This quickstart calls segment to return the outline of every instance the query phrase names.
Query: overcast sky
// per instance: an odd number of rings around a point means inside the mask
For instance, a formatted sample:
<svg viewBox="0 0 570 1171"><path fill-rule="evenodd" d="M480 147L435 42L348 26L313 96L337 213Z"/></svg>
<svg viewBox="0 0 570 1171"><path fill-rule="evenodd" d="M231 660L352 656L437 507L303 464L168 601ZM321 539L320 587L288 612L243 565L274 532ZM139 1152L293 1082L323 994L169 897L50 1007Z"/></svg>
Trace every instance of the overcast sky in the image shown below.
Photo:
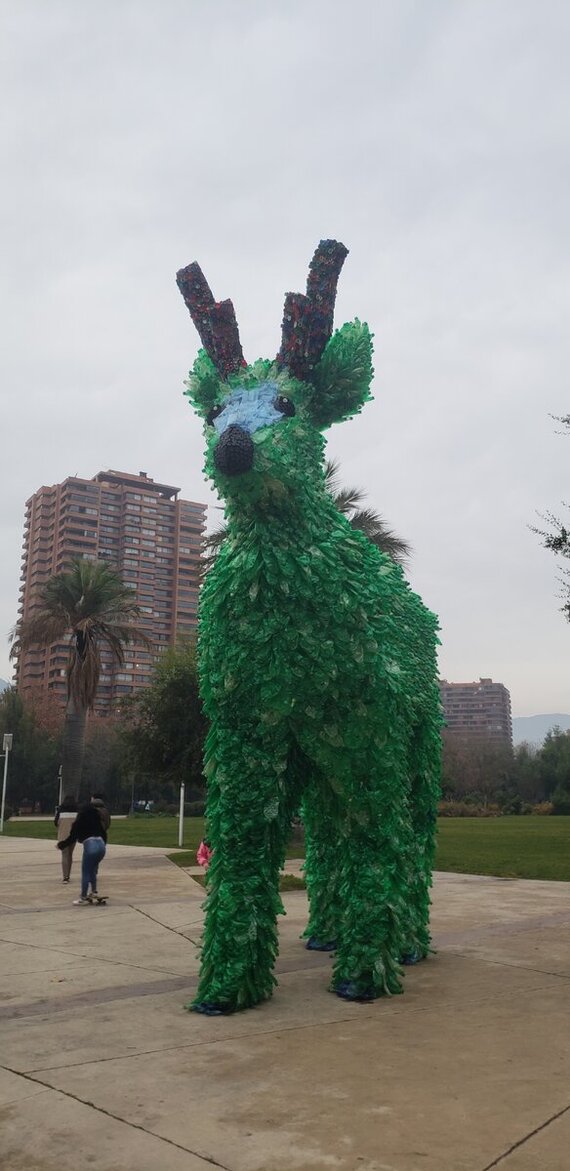
<svg viewBox="0 0 570 1171"><path fill-rule="evenodd" d="M336 237L351 249L340 280L336 323L360 316L375 332L375 399L358 419L330 430L329 452L340 460L344 481L365 487L372 503L414 547L409 579L442 621L441 675L455 682L491 676L510 687L514 714L570 711L570 628L559 611L556 562L527 527L543 511L570 497L570 440L558 435L550 415L570 413L569 272L570 4L562 0L182 0L2 0L0 38L2 86L2 398L0 630L7 632L16 618L24 502L39 486L113 467L178 484L185 498L215 503L202 477L202 431L181 390L199 343L173 278L178 268L198 258L217 297L234 299L246 357L271 357L278 349L284 291L303 290L308 262L320 237ZM10 676L7 640L1 635L0 675Z"/></svg>

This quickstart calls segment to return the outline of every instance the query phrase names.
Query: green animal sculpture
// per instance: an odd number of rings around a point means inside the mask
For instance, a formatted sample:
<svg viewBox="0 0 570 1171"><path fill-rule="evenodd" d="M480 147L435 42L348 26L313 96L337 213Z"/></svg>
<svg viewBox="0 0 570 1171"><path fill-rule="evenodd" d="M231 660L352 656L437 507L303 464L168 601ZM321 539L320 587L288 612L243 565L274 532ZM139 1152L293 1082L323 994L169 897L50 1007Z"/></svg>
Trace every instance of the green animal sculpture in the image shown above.
<svg viewBox="0 0 570 1171"><path fill-rule="evenodd" d="M200 607L199 664L203 702L210 724L205 753L208 835L212 846L200 979L192 1010L212 1015L248 1008L272 996L278 941L276 915L283 912L278 883L292 818L301 809L307 837L306 878L310 904L307 947L335 951L331 989L344 999L364 1001L401 990L402 964L425 958L430 946L428 913L439 780L440 714L436 669L437 621L405 582L401 569L340 515L326 489L323 471L324 429L358 412L370 396L372 343L368 327L357 320L332 333L336 284L347 250L341 243L322 240L310 266L306 293L286 296L281 349L275 360L245 364L231 301L216 303L197 263L178 272L177 281L203 343L188 381L188 397L205 422L206 472L225 501L228 536L203 587Z"/></svg>

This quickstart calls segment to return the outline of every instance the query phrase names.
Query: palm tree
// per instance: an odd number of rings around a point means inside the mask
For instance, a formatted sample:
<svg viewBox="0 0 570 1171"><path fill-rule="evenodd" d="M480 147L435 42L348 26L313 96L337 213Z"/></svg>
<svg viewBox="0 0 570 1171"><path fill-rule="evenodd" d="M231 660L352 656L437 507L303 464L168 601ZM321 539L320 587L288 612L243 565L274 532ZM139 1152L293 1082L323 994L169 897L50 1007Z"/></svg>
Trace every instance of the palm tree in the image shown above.
<svg viewBox="0 0 570 1171"><path fill-rule="evenodd" d="M69 656L67 668L67 700L63 735L62 770L63 792L79 797L85 741L87 713L93 710L101 668L101 645L106 644L120 666L124 663L124 649L130 641L151 645L146 635L132 623L141 615L133 591L124 584L115 569L103 562L75 559L68 571L55 575L46 582L39 594L41 609L26 619L21 620L13 631L11 657L17 657L33 645L49 646L53 643L69 638Z"/></svg>
<svg viewBox="0 0 570 1171"><path fill-rule="evenodd" d="M389 528L381 515L371 508L360 506L366 495L362 489L354 488L341 488L339 482L339 468L336 460L327 460L325 467L326 488L332 496L337 509L346 516L353 528L362 531L370 541L399 564L405 564L411 553L411 545ZM209 571L227 534L226 526L222 526L207 538L205 544L204 569Z"/></svg>
<svg viewBox="0 0 570 1171"><path fill-rule="evenodd" d="M338 510L347 517L352 527L363 532L371 542L388 555L396 562L402 565L406 563L412 552L410 544L389 528L381 515L370 507L359 507L366 496L364 490L357 488L341 488L339 484L339 467L336 460L327 460L325 467L325 477L327 489L330 493Z"/></svg>

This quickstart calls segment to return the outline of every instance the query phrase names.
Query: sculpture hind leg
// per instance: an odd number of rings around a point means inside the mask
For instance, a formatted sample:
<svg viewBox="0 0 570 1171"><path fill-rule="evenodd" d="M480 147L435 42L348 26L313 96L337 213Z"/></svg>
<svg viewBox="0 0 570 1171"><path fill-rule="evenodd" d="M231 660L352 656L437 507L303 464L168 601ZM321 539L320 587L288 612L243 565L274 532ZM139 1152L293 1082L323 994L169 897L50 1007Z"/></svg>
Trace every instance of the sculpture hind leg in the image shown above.
<svg viewBox="0 0 570 1171"><path fill-rule="evenodd" d="M327 787L316 801L312 789L304 800L318 824L320 799L327 814L320 812L321 830L329 839L332 853L319 848L319 830L317 825L317 849L311 865L313 887L317 895L315 921L311 910L311 928L328 929L333 923L337 930L337 949L334 963L332 988L342 997L353 1000L369 1000L386 993L401 992L400 958L406 938L407 888L406 864L411 834L407 789L407 743L398 726L392 737L372 737L367 727L358 748L358 729L354 726L346 731L355 746L352 750L325 745L323 735L313 747L321 775L326 779ZM326 881L332 884L336 907L329 920Z"/></svg>
<svg viewBox="0 0 570 1171"><path fill-rule="evenodd" d="M275 982L272 971L278 948L276 917L283 909L278 888L280 868L283 862L290 817L285 780L288 746L285 731L278 729L264 730L259 722L249 723L237 732L216 725L211 728L206 745L206 769L208 777L208 834L214 852L208 871L206 909L198 992L189 1009L211 1015L227 1013L253 1006L271 996Z"/></svg>
<svg viewBox="0 0 570 1171"><path fill-rule="evenodd" d="M352 821L342 860L340 892L342 903L342 918L333 973L332 990L345 999L356 1000L371 1000L384 994L395 994L402 991L400 961L405 939L404 933L406 910L406 878L400 846L410 833L396 804L392 809L385 805L382 818L371 815L367 825Z"/></svg>
<svg viewBox="0 0 570 1171"><path fill-rule="evenodd" d="M431 940L429 929L430 893L435 846L437 819L437 808L440 790L441 720L436 696L431 712L417 726L410 745L410 780L409 799L412 828L412 836L408 862L407 925L405 944L401 957L404 964L412 964L426 957L429 952Z"/></svg>
<svg viewBox="0 0 570 1171"><path fill-rule="evenodd" d="M343 815L337 796L327 785L323 776L308 760L307 784L303 799L303 818L306 832L305 875L309 900L309 921L304 934L309 950L331 951L336 949L339 930L342 835L341 830Z"/></svg>

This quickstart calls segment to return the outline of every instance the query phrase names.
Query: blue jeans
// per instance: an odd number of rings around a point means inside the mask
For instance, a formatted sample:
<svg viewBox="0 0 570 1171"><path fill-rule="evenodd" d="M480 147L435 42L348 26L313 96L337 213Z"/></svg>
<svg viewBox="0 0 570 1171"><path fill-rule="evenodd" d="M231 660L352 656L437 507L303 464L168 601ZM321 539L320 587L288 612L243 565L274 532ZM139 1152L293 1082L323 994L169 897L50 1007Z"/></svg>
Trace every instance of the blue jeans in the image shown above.
<svg viewBox="0 0 570 1171"><path fill-rule="evenodd" d="M81 897L86 898L89 886L90 884L92 893L96 893L97 889L97 874L99 865L106 853L106 846L102 837L90 837L85 840L83 847L81 893Z"/></svg>

